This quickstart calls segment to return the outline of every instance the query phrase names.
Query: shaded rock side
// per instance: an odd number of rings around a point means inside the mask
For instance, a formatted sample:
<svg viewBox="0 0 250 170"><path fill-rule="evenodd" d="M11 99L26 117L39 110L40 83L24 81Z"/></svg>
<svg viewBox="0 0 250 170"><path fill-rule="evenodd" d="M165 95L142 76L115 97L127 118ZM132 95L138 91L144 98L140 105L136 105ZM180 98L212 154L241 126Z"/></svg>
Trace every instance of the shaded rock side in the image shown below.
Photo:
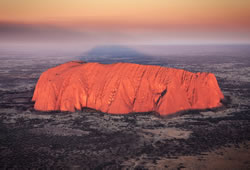
<svg viewBox="0 0 250 170"><path fill-rule="evenodd" d="M224 97L219 87L215 76L211 73L192 73L184 70L148 65L143 65L127 63L106 64L92 63L86 63L78 61L72 61L47 70L41 75L36 86L32 100L36 102L34 106L35 110L48 111L58 110L65 111L71 111L80 110L84 107L88 107L108 113L115 114L124 114L134 112L146 112L155 111L162 115L166 115L180 111L192 109L201 109L212 108L221 106L221 101Z"/></svg>

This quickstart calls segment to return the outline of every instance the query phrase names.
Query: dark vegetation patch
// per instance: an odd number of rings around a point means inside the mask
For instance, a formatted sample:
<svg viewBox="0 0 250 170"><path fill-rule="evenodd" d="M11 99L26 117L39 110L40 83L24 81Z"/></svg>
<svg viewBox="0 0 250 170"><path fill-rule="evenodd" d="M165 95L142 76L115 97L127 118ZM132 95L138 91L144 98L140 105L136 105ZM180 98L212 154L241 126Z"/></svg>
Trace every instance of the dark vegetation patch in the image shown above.
<svg viewBox="0 0 250 170"><path fill-rule="evenodd" d="M72 113L68 112L60 112L56 111L50 112L43 112L35 111L32 107L33 103L29 102L32 92L26 92L15 92L8 94L5 92L1 92L2 97L7 101L11 101L15 98L22 96L27 102L22 103L23 108L20 110L29 110L31 114L45 115L53 115L54 119L36 119L18 118L14 124L7 124L3 122L7 117L2 115L0 119L0 163L5 168L9 167L16 168L25 168L31 167L36 168L48 166L49 167L71 167L78 166L87 168L108 169L119 169L122 162L131 158L135 158L146 154L149 158L159 159L162 157L176 159L180 156L187 155L197 155L231 144L237 146L242 142L250 140L250 115L249 110L231 113L230 116L220 117L202 117L200 112L205 110L192 110L175 114L169 117L161 117L155 113L139 113L124 115L110 115L88 108L83 108L82 111L78 111L80 117L71 120L73 129L87 130L89 134L82 136L66 136L30 133L30 129L34 129L35 125L39 125L43 126L50 122L54 123L53 125L60 126L68 123L65 121L55 123L56 118L68 116ZM176 128L191 131L190 137L186 139L176 139L178 138L159 140L154 141L145 139L141 136L142 129L163 129L166 128ZM91 117L100 120L104 119L111 124L115 124L118 129L111 131L105 129L100 131L95 121L91 121ZM0 106L8 105L20 111L19 103L2 102ZM168 121L174 118L181 118L186 115L189 115L185 121ZM225 109L230 106L230 99L226 99ZM207 109L207 111L217 112L222 110ZM153 134L152 139L157 136L157 134ZM155 116L158 120L153 120ZM123 123L127 123L125 127ZM137 123L145 122L141 124Z"/></svg>

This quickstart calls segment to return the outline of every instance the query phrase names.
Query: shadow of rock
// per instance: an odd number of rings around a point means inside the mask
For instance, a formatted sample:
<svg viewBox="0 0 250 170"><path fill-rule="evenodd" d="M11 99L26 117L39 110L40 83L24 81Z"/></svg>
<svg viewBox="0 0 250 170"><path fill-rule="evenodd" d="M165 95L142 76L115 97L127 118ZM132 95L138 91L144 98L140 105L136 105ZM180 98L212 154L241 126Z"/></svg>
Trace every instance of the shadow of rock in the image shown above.
<svg viewBox="0 0 250 170"><path fill-rule="evenodd" d="M127 62L131 63L144 64L148 63L149 60L150 62L151 56L148 55L140 52L130 47L117 45L109 45L111 46L106 45L104 46L97 46L91 49L78 58L80 59L89 62L99 62L104 64L108 64L120 62Z"/></svg>

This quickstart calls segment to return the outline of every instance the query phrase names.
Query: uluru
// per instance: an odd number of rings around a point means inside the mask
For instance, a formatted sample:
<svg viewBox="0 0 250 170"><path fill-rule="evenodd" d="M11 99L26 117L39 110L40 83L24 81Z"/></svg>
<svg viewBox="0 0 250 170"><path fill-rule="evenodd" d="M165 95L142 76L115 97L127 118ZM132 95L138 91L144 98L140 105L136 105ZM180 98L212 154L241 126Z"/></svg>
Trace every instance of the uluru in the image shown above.
<svg viewBox="0 0 250 170"><path fill-rule="evenodd" d="M210 73L194 73L180 69L170 68L158 66L127 63L101 64L99 63L88 63L80 61L71 61L52 68L42 73L36 85L32 100L35 102L34 109L42 111L53 111L57 110L64 111L71 111L80 110L85 107L95 109L106 113L115 114L125 114L139 112L156 112L162 115L166 115L182 111L194 109L205 109L219 107L224 96L220 89L214 74Z"/></svg>

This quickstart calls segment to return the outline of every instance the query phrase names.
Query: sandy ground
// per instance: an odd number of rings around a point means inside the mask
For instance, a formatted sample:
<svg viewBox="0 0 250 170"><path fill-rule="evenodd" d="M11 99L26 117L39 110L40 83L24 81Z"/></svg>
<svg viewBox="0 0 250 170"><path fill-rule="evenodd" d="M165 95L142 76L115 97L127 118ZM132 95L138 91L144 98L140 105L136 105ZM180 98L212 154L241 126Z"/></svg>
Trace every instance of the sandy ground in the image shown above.
<svg viewBox="0 0 250 170"><path fill-rule="evenodd" d="M177 158L170 159L164 158L155 161L155 163L149 158L145 155L143 155L136 159L132 159L127 161L123 163L124 166L128 166L130 167L134 166L141 165L150 169L187 169L194 170L199 169L212 170L222 170L249 169L250 165L250 150L249 145L250 147L250 141L239 145L238 147L233 146L222 147L219 149L214 150L210 152L205 152L195 156L180 156Z"/></svg>

